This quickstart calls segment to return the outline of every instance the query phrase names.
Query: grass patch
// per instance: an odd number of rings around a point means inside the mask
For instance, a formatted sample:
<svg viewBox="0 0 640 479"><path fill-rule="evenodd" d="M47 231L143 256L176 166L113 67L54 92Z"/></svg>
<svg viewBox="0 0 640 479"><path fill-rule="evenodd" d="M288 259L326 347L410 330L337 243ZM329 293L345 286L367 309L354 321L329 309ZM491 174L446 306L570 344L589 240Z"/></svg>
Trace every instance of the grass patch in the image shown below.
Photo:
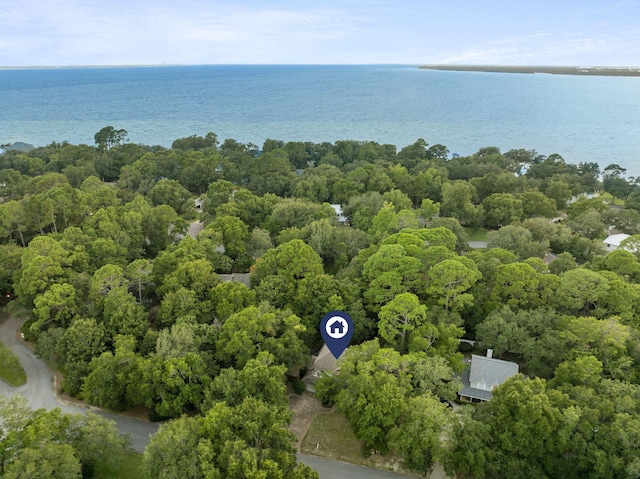
<svg viewBox="0 0 640 479"><path fill-rule="evenodd" d="M307 433L300 447L302 453L323 457L331 459L380 469L401 471L400 461L391 454L383 456L379 455L363 456L363 443L356 438L347 419L342 412L336 410L329 413L321 413L316 416Z"/></svg>
<svg viewBox="0 0 640 479"><path fill-rule="evenodd" d="M0 378L13 387L21 386L25 384L27 379L26 374L17 357L12 351L1 342L0 343Z"/></svg>
<svg viewBox="0 0 640 479"><path fill-rule="evenodd" d="M311 425L301 445L301 452L357 464L363 464L362 449L362 442L356 438L347 419L341 412L337 410L329 413L322 413L317 415Z"/></svg>
<svg viewBox="0 0 640 479"><path fill-rule="evenodd" d="M143 474L142 465L142 454L130 450L126 455L122 461L115 467L108 468L104 467L98 467L94 472L94 479L145 479L148 477Z"/></svg>
<svg viewBox="0 0 640 479"><path fill-rule="evenodd" d="M622 206L624 206L624 200L613 196L609 193L605 192L601 194L600 193L600 198L609 203L613 205Z"/></svg>
<svg viewBox="0 0 640 479"><path fill-rule="evenodd" d="M488 232L486 228L464 227L465 231L468 237L469 241L486 241Z"/></svg>

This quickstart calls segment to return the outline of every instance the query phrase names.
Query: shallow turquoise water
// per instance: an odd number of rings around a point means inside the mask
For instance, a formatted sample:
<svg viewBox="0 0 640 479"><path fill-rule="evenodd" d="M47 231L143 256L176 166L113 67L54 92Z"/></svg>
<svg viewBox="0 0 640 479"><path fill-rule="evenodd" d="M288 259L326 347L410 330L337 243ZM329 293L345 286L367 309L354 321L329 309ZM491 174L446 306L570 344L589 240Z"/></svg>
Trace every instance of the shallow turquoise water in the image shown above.
<svg viewBox="0 0 640 479"><path fill-rule="evenodd" d="M0 70L0 144L21 141L40 146L55 141L93 144L93 134L106 125L127 129L131 142L167 146L176 138L215 131L220 139L231 138L260 145L267 138L291 141L373 140L403 147L422 137L430 144L440 143L462 156L486 146L499 146L503 152L513 148L534 149L545 155L559 153L568 162L595 161L603 167L614 162L628 169L628 175L640 175L640 78L593 77L433 71L419 70L414 66L176 66L172 67Z"/></svg>

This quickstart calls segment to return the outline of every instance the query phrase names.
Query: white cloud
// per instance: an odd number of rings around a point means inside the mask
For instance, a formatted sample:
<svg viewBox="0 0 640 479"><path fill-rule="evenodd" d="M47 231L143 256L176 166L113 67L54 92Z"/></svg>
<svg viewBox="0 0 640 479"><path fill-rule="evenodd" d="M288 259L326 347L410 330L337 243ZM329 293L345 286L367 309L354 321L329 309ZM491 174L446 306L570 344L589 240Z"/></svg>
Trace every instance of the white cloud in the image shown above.
<svg viewBox="0 0 640 479"><path fill-rule="evenodd" d="M558 64L569 65L573 64L606 65L615 64L616 52L623 51L629 59L634 52L636 61L633 65L640 64L640 46L633 47L636 38L640 38L640 30L631 30L619 32L615 35L606 32L598 33L543 31L520 37L507 38L484 43L467 49L442 55L437 61L441 63L501 64Z"/></svg>
<svg viewBox="0 0 640 479"><path fill-rule="evenodd" d="M322 2L306 0L274 0L266 4L257 0L113 0L109 2L89 0L0 0L0 65L210 63L537 63L640 64L640 31L630 19L640 13L638 2L627 0L569 5L543 0L526 7L504 7L500 1L488 0L481 5L465 0L453 4L440 0L426 4L405 0L326 0Z"/></svg>
<svg viewBox="0 0 640 479"><path fill-rule="evenodd" d="M340 10L312 6L305 8L284 9L259 7L253 8L222 2L132 2L126 6L87 2L55 0L49 3L32 0L25 0L18 6L0 6L5 22L13 27L0 33L0 40L6 46L0 52L0 64L7 64L7 59L12 57L14 63L23 64L33 59L40 64L49 57L76 64L117 62L154 63L161 61L176 63L235 63L285 60L292 61L308 47L349 37L357 24L349 14Z"/></svg>

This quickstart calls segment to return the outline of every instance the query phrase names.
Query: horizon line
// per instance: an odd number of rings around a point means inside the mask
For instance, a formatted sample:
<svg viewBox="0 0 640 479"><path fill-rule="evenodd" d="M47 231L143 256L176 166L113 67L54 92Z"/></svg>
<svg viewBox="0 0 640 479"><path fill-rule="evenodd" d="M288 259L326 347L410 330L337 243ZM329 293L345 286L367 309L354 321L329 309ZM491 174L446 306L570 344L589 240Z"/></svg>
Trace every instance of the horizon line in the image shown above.
<svg viewBox="0 0 640 479"><path fill-rule="evenodd" d="M448 68L521 68L525 69L540 68L564 68L587 69L608 69L623 70L640 69L640 65L576 65L564 64L560 65L544 64L485 63L423 63L419 62L411 63L391 63L387 62L379 63L369 63L195 63L191 64L175 63L155 63L143 64L139 63L107 64L92 64L76 65L72 64L62 65L0 65L0 70L35 69L55 69L114 68L138 68L200 66L365 66L388 65L414 66L425 69Z"/></svg>

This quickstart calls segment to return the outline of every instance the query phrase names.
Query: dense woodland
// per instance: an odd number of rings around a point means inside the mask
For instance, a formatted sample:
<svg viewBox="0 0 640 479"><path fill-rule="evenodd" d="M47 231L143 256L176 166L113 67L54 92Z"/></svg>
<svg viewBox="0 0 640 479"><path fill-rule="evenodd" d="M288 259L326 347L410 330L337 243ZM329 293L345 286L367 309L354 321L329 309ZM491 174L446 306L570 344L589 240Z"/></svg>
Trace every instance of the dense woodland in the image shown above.
<svg viewBox="0 0 640 479"><path fill-rule="evenodd" d="M534 151L485 148L468 157L451 157L446 147L419 140L406 147L358 141L327 143L267 141L260 147L228 139L220 143L214 133L175 140L171 148L127 144L127 131L106 127L95 135L96 146L56 143L26 152L7 150L0 157L0 292L31 312L23 331L40 355L64 373L64 392L113 411L144 406L153 420L176 418L162 426L145 452L144 465L152 478L310 478L318 476L295 459L285 384L298 388L311 355L320 349L319 321L328 310L346 310L355 321L355 335L338 374L317 382L317 397L343 411L368 453L393 451L412 470L426 474L434 461L475 478L640 478L640 264L634 251L640 252L640 187L615 163L601 170L596 163L567 164L560 155L540 156ZM522 373L496 390L490 402L451 411L445 400L455 400L464 364L459 339L465 337L519 364ZM10 448L0 426L1 475L25 459L27 449ZM626 248L605 254L603 240L610 230L630 234ZM471 249L468 243L469 227L488 228L488 249ZM251 285L221 281L217 274L251 272ZM206 226L194 239L186 233L189 223L199 218ZM341 204L346 221L341 222L331 204ZM195 210L194 198L203 198L202 212ZM51 455L66 445L51 442ZM622 207L602 198L625 200Z"/></svg>

